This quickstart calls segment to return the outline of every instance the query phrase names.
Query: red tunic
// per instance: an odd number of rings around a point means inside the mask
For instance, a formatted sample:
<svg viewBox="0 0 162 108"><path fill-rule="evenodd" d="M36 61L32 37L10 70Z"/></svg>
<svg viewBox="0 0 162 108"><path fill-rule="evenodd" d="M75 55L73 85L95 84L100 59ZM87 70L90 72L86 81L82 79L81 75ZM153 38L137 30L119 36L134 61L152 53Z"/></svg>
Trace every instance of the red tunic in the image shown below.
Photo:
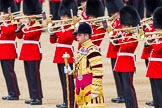
<svg viewBox="0 0 162 108"><path fill-rule="evenodd" d="M36 31L34 32L26 33L20 32L18 36L19 39L23 38L24 40L23 39L23 44L20 52L19 59L22 60L27 61L36 60L40 60L42 59L42 55L40 50L40 46L39 42L42 31ZM38 29L41 27L32 27L34 28L25 29L25 31L36 30L34 29ZM30 26L34 24L32 23L28 25L30 25Z"/></svg>
<svg viewBox="0 0 162 108"><path fill-rule="evenodd" d="M72 35L73 31L74 30L68 30L64 32L56 32L56 33L55 35L50 37L50 42L53 43L57 43L55 53L54 51L54 56L53 63L64 63L64 59L62 57L65 52L67 52L70 56L69 60L68 58L68 63L73 63L74 61L73 57L73 53L72 44L74 39L75 41L75 37ZM64 29L66 29L70 27L71 26L65 26Z"/></svg>
<svg viewBox="0 0 162 108"><path fill-rule="evenodd" d="M102 29L96 29L100 26L92 25L93 34L91 38L91 41L92 39L93 44L98 45L96 46L100 46L100 45L102 41L102 39L103 37L104 39L105 34L98 35L96 34L105 33L105 29L101 28ZM101 39L101 40L95 41L93 42L93 40L97 40L95 39ZM98 36L93 36L96 35Z"/></svg>
<svg viewBox="0 0 162 108"><path fill-rule="evenodd" d="M152 49L153 47L151 54L150 55L148 67L146 76L150 78L162 78L162 43L159 44L156 44L152 45ZM162 40L160 41L162 42Z"/></svg>
<svg viewBox="0 0 162 108"><path fill-rule="evenodd" d="M22 0L13 0L17 3L23 2L22 1Z"/></svg>
<svg viewBox="0 0 162 108"><path fill-rule="evenodd" d="M142 52L141 59L148 59L150 56L150 52L151 54L152 47L151 46L149 47L144 47ZM148 28L147 26L144 31L147 32L154 32L155 31L155 27L154 29L153 24L149 25L148 24Z"/></svg>
<svg viewBox="0 0 162 108"><path fill-rule="evenodd" d="M16 35L15 31L17 27L16 25L8 25L7 27L3 26L1 26L0 31L1 31L0 38L0 57L1 61L3 59L15 59L17 57L16 50L16 42L15 44Z"/></svg>
<svg viewBox="0 0 162 108"><path fill-rule="evenodd" d="M42 3L45 1L43 0L38 0Z"/></svg>
<svg viewBox="0 0 162 108"><path fill-rule="evenodd" d="M107 56L105 57L110 58L117 58L117 54L119 50L119 46L117 44L116 46L111 43L113 42L110 42L108 47ZM112 25L112 27L115 29L119 29L123 27L120 25L120 21L118 18ZM115 33L112 35L114 36L117 34Z"/></svg>
<svg viewBox="0 0 162 108"><path fill-rule="evenodd" d="M130 42L132 43L128 43L119 45L120 46L116 62L114 69L115 72L135 72L135 64L134 53L137 47L138 43L139 42ZM124 41L125 42L135 41L133 40L135 39L130 39L126 38ZM123 43L123 41L121 38L119 41L119 43ZM126 34L126 36L131 36L131 34Z"/></svg>

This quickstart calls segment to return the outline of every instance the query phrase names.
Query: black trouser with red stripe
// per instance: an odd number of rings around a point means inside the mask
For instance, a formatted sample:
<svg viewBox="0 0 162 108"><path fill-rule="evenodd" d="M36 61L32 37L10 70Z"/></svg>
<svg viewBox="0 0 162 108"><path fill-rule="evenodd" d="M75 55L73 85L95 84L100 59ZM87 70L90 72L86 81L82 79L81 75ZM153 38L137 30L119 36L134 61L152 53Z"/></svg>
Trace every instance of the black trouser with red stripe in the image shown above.
<svg viewBox="0 0 162 108"><path fill-rule="evenodd" d="M134 73L132 72L118 72L121 78L122 85L123 87L124 97L126 108L138 108L137 97L136 99L136 94L133 84L133 77Z"/></svg>
<svg viewBox="0 0 162 108"><path fill-rule="evenodd" d="M162 78L157 79L153 78L155 79L151 78L150 77L151 87L151 88L155 88L152 90L153 95L154 105L155 107L153 108L162 108Z"/></svg>
<svg viewBox="0 0 162 108"><path fill-rule="evenodd" d="M113 70L116 62L116 58L111 58L111 64L114 78L117 92L118 97L123 97L123 88L121 82L122 84L121 79L121 78L119 74L119 73L113 71L115 70Z"/></svg>
<svg viewBox="0 0 162 108"><path fill-rule="evenodd" d="M18 88L17 78L14 70L14 66L15 60L1 60L1 65L3 74L6 82L8 93L8 95L15 96L19 96L20 95L19 86Z"/></svg>
<svg viewBox="0 0 162 108"><path fill-rule="evenodd" d="M64 68L65 64L57 64L59 73L59 75L61 83L63 95L63 102L67 104L68 100L67 99L67 91L66 78L66 74L64 72ZM74 87L75 89L74 83L74 79L73 75L70 75L68 76L69 80L69 91L70 101L70 105L73 106L74 104ZM71 68L72 69L73 69L73 65L71 64L69 64Z"/></svg>
<svg viewBox="0 0 162 108"><path fill-rule="evenodd" d="M148 63L149 63L148 59L145 59L145 61L146 69L148 67ZM151 87L152 95L153 97L153 92L155 89L152 85ZM150 83L151 85L151 81L150 79Z"/></svg>
<svg viewBox="0 0 162 108"><path fill-rule="evenodd" d="M35 60L37 61L24 61L24 65L26 77L28 85L29 93L31 99L42 99L43 97L42 89L41 84L40 73L40 69L39 71L40 67L40 63L41 61L39 60Z"/></svg>

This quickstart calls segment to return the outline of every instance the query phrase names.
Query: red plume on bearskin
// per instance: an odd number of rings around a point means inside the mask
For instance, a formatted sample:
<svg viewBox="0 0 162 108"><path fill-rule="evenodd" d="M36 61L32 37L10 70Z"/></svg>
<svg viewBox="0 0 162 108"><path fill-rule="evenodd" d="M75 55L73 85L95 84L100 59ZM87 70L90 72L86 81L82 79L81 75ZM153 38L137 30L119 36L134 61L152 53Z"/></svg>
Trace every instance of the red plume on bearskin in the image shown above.
<svg viewBox="0 0 162 108"><path fill-rule="evenodd" d="M124 7L120 9L120 21L121 25L131 26L135 26L140 25L140 17L137 11L134 7L130 6L124 6Z"/></svg>
<svg viewBox="0 0 162 108"><path fill-rule="evenodd" d="M89 16L99 17L104 16L104 8L102 2L99 0L87 0L86 9L86 15Z"/></svg>
<svg viewBox="0 0 162 108"><path fill-rule="evenodd" d="M14 13L12 12L17 12L18 10L16 3L15 4L14 0L0 0L0 11L3 12L8 13L8 8L11 7L11 12Z"/></svg>
<svg viewBox="0 0 162 108"><path fill-rule="evenodd" d="M23 11L25 15L32 15L41 14L42 12L42 8L40 3L39 0L23 0Z"/></svg>
<svg viewBox="0 0 162 108"><path fill-rule="evenodd" d="M77 12L78 8L76 7L78 7L76 1L74 0L62 0L60 5L58 13L60 17L66 15L69 17L71 17L71 8L73 12L74 17L75 16L77 16Z"/></svg>

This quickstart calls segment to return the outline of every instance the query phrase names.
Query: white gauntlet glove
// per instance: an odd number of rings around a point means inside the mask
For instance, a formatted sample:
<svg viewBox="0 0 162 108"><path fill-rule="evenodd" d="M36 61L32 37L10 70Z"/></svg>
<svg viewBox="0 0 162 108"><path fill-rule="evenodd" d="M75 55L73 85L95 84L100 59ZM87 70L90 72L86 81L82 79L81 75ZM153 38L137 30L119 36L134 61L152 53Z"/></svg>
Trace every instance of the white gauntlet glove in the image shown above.
<svg viewBox="0 0 162 108"><path fill-rule="evenodd" d="M70 66L68 64L68 68L67 69L65 65L64 68L64 73L70 75L72 74L72 71Z"/></svg>
<svg viewBox="0 0 162 108"><path fill-rule="evenodd" d="M95 93L91 93L91 95L92 99L93 99L99 96L99 95Z"/></svg>

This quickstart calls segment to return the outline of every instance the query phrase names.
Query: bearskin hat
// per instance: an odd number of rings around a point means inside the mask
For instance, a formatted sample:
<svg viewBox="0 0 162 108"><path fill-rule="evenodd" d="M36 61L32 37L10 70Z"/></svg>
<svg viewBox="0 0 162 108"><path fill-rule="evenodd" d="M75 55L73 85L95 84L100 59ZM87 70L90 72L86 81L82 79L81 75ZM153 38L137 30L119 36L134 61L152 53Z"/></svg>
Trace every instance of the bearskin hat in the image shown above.
<svg viewBox="0 0 162 108"><path fill-rule="evenodd" d="M130 6L124 6L124 7L120 9L120 21L121 25L134 26L140 25L140 17L137 11L134 7Z"/></svg>
<svg viewBox="0 0 162 108"><path fill-rule="evenodd" d="M25 15L32 15L41 14L42 12L42 8L40 3L39 0L23 0L23 11Z"/></svg>
<svg viewBox="0 0 162 108"><path fill-rule="evenodd" d="M158 29L162 29L162 7L159 7L155 9L153 17L153 23L154 27Z"/></svg>
<svg viewBox="0 0 162 108"><path fill-rule="evenodd" d="M99 17L104 16L104 9L103 5L100 0L87 0L86 9L86 15L89 16Z"/></svg>
<svg viewBox="0 0 162 108"><path fill-rule="evenodd" d="M14 0L0 0L0 11L3 12L8 13L8 8L11 7L11 12L14 13L12 12L17 12L18 10L16 3L15 4Z"/></svg>
<svg viewBox="0 0 162 108"><path fill-rule="evenodd" d="M162 1L160 0L145 0L146 7L147 13L148 14L150 15L153 14L154 10L158 7L162 6Z"/></svg>
<svg viewBox="0 0 162 108"><path fill-rule="evenodd" d="M62 0L59 8L58 13L60 17L66 15L69 17L71 17L71 9L72 9L74 17L75 16L77 16L77 12L78 8L77 4L75 0Z"/></svg>
<svg viewBox="0 0 162 108"><path fill-rule="evenodd" d="M111 15L117 12L119 12L120 8L121 8L125 5L124 4L122 0L106 0L106 4L109 16L110 15Z"/></svg>

